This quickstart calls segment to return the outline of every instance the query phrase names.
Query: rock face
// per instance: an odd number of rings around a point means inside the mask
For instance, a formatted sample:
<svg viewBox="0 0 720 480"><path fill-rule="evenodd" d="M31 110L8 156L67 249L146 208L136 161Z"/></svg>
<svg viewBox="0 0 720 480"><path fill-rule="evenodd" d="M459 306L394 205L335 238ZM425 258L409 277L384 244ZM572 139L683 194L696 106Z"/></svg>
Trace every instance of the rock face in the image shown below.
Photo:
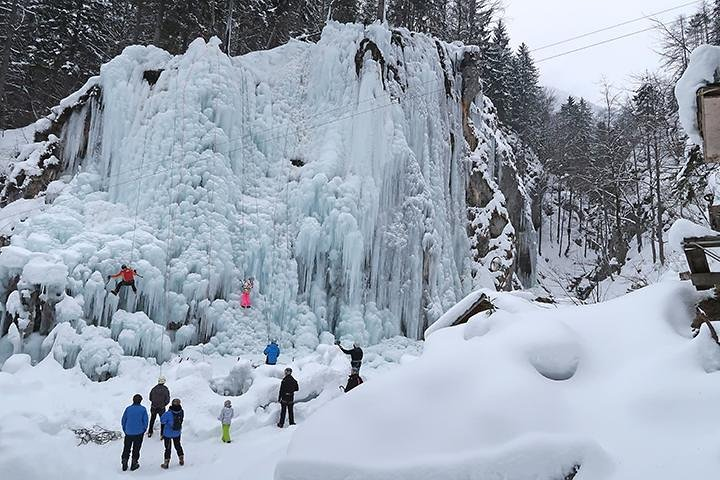
<svg viewBox="0 0 720 480"><path fill-rule="evenodd" d="M152 321L182 332L182 346L216 337L209 348L238 340L241 331L262 330L282 341L312 345L325 330L371 344L396 333L416 338L449 307L478 285L508 290L534 283L534 232L530 203L508 139L498 126L493 105L482 95L478 51L403 30L330 23L317 44L298 42L232 59L220 52L218 40L193 42L186 54L175 57L153 47L131 47L109 63L80 90L39 121L36 142L25 149L4 180L0 205L44 194L50 206L14 227L10 249L0 254L0 275L5 303L16 290L24 300L37 291L58 290L58 279L28 289L23 268L36 256L48 256L68 270L60 294L76 300L85 323L108 327L116 309L144 311ZM137 296L126 289L118 298L108 294L105 279L123 263L132 264L142 275ZM241 280L254 276L253 312L240 310L237 299ZM19 320L6 308L3 332ZM47 296L39 295L40 311L54 310ZM60 178L64 183L50 195L47 186ZM45 323L50 329L56 320L46 315Z"/></svg>

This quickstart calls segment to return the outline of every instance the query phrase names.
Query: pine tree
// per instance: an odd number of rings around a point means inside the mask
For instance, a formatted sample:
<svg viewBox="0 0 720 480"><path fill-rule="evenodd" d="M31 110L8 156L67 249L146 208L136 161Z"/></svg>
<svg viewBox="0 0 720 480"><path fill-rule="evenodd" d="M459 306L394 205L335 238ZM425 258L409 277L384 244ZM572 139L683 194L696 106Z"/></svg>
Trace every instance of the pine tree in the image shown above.
<svg viewBox="0 0 720 480"><path fill-rule="evenodd" d="M499 119L503 122L508 122L508 116L509 106L511 99L512 65L512 52L509 47L509 39L504 22L499 20L492 32L492 38L482 65L482 76L485 87L484 92L493 102L496 108Z"/></svg>
<svg viewBox="0 0 720 480"><path fill-rule="evenodd" d="M510 90L511 96L508 106L508 122L513 130L517 133L524 142L532 147L540 139L540 131L542 127L540 123L542 114L540 105L541 89L539 85L539 74L530 53L528 46L524 43L520 45L512 64L512 86Z"/></svg>
<svg viewBox="0 0 720 480"><path fill-rule="evenodd" d="M378 20L378 4L377 0L365 0L362 5L359 15L359 19L363 24L368 25Z"/></svg>
<svg viewBox="0 0 720 480"><path fill-rule="evenodd" d="M334 0L331 4L331 19L335 20L342 23L352 23L357 20L359 13L358 5L356 0Z"/></svg>
<svg viewBox="0 0 720 480"><path fill-rule="evenodd" d="M395 26L400 26L408 28L409 30L430 33L442 39L448 39L449 33L447 0L396 0L390 6L388 13L388 19Z"/></svg>
<svg viewBox="0 0 720 480"><path fill-rule="evenodd" d="M716 45L720 45L720 0L714 0L713 5L710 12L710 43Z"/></svg>

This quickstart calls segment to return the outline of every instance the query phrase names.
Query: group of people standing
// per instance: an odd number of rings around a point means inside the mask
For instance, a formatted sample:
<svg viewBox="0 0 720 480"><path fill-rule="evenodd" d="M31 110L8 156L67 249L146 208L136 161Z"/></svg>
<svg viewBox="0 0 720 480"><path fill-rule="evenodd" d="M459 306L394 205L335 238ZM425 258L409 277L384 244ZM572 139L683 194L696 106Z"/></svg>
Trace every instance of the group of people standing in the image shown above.
<svg viewBox="0 0 720 480"><path fill-rule="evenodd" d="M128 470L128 462L131 458L130 471L139 469L140 452L145 434L149 439L153 435L155 419L159 416L161 427L161 438L164 442L164 460L160 467L165 469L169 468L172 447L174 446L180 465L184 465L184 453L181 443L182 426L184 419L184 412L182 408L180 399L176 398L171 401L169 391L165 385L165 377L159 377L157 385L150 391L151 415L149 419L147 410L141 403L143 399L140 394L134 394L133 403L125 409L121 422L124 435L124 446L121 458L123 472ZM165 411L169 403L169 409Z"/></svg>
<svg viewBox="0 0 720 480"><path fill-rule="evenodd" d="M139 469L140 452L145 434L149 438L153 437L156 418L160 419L160 433L164 446L164 456L161 468L168 470L173 446L181 466L185 463L184 452L181 441L184 412L179 398L172 399L164 377L160 376L157 384L149 392L150 408L150 417L146 408L142 403L143 397L139 394L135 394L132 399L132 404L125 409L121 422L124 435L124 445L121 457L122 471ZM277 426L283 429L286 417L290 425L295 425L294 412L294 395L299 389L298 381L293 377L292 367L284 369L284 377L281 382L278 394L278 401L281 407L280 416ZM352 349L345 349L336 341L337 346L351 358L351 373L344 391L348 392L363 382L359 374L363 356L363 350L354 343ZM222 443L231 443L230 432L234 411L230 400L226 400L217 418L222 424ZM276 365L281 350L274 339L265 349L266 365Z"/></svg>

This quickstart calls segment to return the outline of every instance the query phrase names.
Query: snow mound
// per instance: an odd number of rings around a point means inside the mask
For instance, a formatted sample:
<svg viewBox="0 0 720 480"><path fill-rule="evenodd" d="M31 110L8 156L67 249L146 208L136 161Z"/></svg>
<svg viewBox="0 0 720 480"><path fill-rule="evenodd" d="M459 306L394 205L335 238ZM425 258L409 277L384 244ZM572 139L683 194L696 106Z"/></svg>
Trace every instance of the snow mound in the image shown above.
<svg viewBox="0 0 720 480"><path fill-rule="evenodd" d="M2 372L13 374L17 373L26 368L31 366L32 364L30 355L26 354L14 354L6 360L2 367Z"/></svg>
<svg viewBox="0 0 720 480"><path fill-rule="evenodd" d="M275 480L338 479L350 478L408 480L439 478L561 479L578 468L577 479L615 479L640 478L669 479L704 476L720 469L720 461L713 452L716 429L712 419L720 396L720 384L707 372L716 370L719 347L709 344L707 331L694 341L676 329L682 323L688 331L693 312L685 307L701 298L693 288L679 281L667 281L648 287L615 300L591 306L544 309L534 308L529 300L517 300L518 311L480 315L466 324L438 330L429 337L422 356L328 405L299 427L275 473ZM476 320L487 322L497 318L486 334L465 336Z"/></svg>

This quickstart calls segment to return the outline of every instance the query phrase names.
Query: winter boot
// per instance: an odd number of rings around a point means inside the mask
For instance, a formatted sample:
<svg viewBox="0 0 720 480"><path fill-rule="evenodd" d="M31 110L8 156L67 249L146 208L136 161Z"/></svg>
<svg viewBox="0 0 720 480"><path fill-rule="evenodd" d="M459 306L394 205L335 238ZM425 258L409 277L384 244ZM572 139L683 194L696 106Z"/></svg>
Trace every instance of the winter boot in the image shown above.
<svg viewBox="0 0 720 480"><path fill-rule="evenodd" d="M133 463L130 468L131 471L134 471L140 468L140 467L139 463Z"/></svg>
<svg viewBox="0 0 720 480"><path fill-rule="evenodd" d="M184 464L184 456L179 456L179 465L183 466Z"/></svg>
<svg viewBox="0 0 720 480"><path fill-rule="evenodd" d="M169 467L169 459L165 459L163 463L162 465L161 463L161 468L166 469L170 468Z"/></svg>
<svg viewBox="0 0 720 480"><path fill-rule="evenodd" d="M128 467L127 461L122 461L122 471L127 471Z"/></svg>

